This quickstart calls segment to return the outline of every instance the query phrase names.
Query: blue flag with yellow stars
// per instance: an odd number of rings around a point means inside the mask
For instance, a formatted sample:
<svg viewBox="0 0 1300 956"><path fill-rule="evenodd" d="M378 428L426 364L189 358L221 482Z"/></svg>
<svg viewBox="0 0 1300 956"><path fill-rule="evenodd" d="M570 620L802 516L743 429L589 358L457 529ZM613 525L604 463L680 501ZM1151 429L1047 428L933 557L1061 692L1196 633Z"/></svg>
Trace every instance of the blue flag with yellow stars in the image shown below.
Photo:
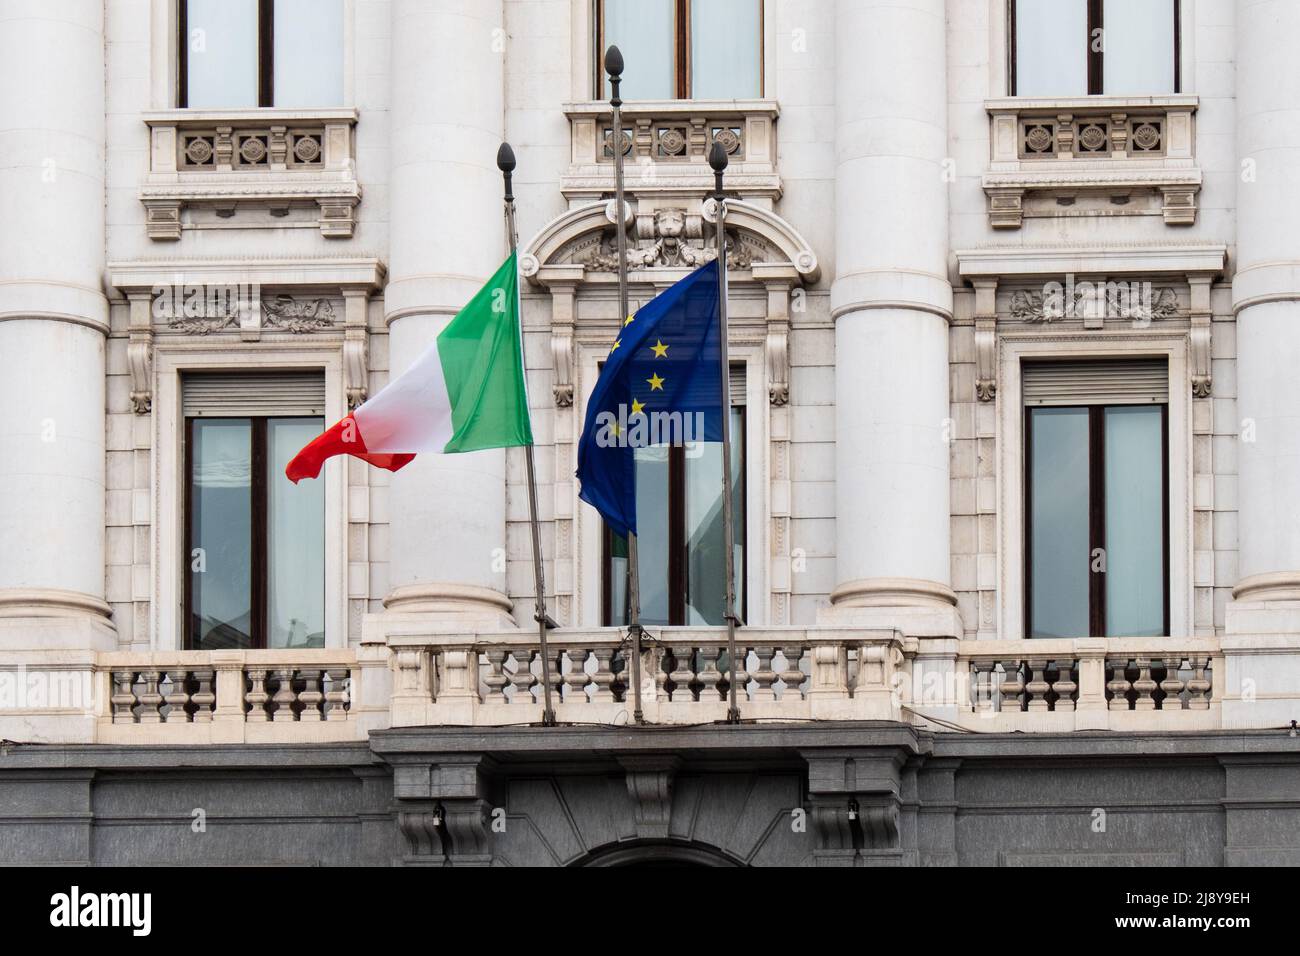
<svg viewBox="0 0 1300 956"><path fill-rule="evenodd" d="M716 260L696 270L625 319L589 399L583 431L579 442L577 476L581 484L580 497L595 508L618 536L636 532L635 449L659 445L679 445L696 441L721 441L723 404L718 307L718 269Z"/></svg>

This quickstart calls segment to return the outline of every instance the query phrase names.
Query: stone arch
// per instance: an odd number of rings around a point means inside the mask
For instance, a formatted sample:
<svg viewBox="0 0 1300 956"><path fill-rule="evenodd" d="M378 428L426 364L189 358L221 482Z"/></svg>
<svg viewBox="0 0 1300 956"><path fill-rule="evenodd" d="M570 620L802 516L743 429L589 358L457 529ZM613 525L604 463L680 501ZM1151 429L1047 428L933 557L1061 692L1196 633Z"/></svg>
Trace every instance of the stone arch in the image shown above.
<svg viewBox="0 0 1300 956"><path fill-rule="evenodd" d="M746 863L712 845L682 840L637 840L598 847L567 865L574 867L696 866L701 867L744 867Z"/></svg>

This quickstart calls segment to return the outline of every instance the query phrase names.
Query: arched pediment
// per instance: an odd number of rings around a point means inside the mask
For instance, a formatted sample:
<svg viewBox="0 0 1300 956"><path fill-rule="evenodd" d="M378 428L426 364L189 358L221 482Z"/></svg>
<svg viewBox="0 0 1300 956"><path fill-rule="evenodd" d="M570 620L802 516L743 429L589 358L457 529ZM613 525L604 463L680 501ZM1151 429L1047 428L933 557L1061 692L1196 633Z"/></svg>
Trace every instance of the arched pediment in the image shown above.
<svg viewBox="0 0 1300 956"><path fill-rule="evenodd" d="M528 242L521 254L521 271L534 285L617 282L613 201L599 201L572 208L548 223ZM710 212L712 204L692 199L656 198L633 203L629 227L629 274L634 282L642 278L657 282L682 276L715 257ZM727 199L728 266L734 281L787 279L793 285L811 285L820 279L820 267L815 253L795 228L771 210L739 200Z"/></svg>

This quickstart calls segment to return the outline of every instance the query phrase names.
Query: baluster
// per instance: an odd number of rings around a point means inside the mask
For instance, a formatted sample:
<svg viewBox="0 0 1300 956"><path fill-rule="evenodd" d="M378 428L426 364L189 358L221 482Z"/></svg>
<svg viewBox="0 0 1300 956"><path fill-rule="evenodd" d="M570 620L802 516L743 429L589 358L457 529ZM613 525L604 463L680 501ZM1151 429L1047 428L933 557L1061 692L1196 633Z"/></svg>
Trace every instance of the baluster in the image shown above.
<svg viewBox="0 0 1300 956"><path fill-rule="evenodd" d="M971 704L972 712L987 714L997 712L997 702L994 698L993 691L995 661L971 661L971 669L973 673L974 692L972 696Z"/></svg>
<svg viewBox="0 0 1300 956"><path fill-rule="evenodd" d="M1157 685L1151 674L1152 666L1150 659L1140 658L1135 661L1139 672L1138 679L1133 682L1133 688L1138 693L1133 709L1139 711L1155 710L1155 702L1154 695Z"/></svg>
<svg viewBox="0 0 1300 956"><path fill-rule="evenodd" d="M1073 678L1074 660L1058 660L1056 662L1058 676L1052 686L1057 695L1054 705L1054 710L1058 712L1074 712L1076 707L1073 695L1078 687L1077 683Z"/></svg>
<svg viewBox="0 0 1300 956"><path fill-rule="evenodd" d="M212 721L214 707L216 700L216 696L214 688L215 671L211 669L200 669L191 673L197 687L190 698L193 708L192 721L198 723L208 723Z"/></svg>
<svg viewBox="0 0 1300 956"><path fill-rule="evenodd" d="M610 664L613 677L610 687L616 701L625 702L630 699L630 652L627 647L620 647L616 652Z"/></svg>
<svg viewBox="0 0 1300 956"><path fill-rule="evenodd" d="M350 676L350 671L344 667L336 667L325 670L326 688L324 699L324 719L328 721L337 721L346 720L349 695L348 681Z"/></svg>
<svg viewBox="0 0 1300 956"><path fill-rule="evenodd" d="M612 660L616 649L611 646L601 646L592 649L591 653L596 662L596 668L591 677L591 681L595 686L591 699L593 703L613 702L615 698L612 687L614 679L614 675L612 671Z"/></svg>
<svg viewBox="0 0 1300 956"><path fill-rule="evenodd" d="M160 709L164 699L159 690L160 672L156 670L143 671L140 676L144 684L144 688L138 695L141 708L138 722L148 724L156 724L162 721Z"/></svg>
<svg viewBox="0 0 1300 956"><path fill-rule="evenodd" d="M1044 677L1047 661L1042 659L1033 659L1026 662L1030 678L1025 687L1025 691L1027 699L1027 710L1031 712L1044 712L1049 710L1047 696L1050 686Z"/></svg>
<svg viewBox="0 0 1300 956"><path fill-rule="evenodd" d="M775 648L768 646L754 648L757 666L750 676L756 684L751 699L755 701L775 701L776 695L773 686L778 676L777 672L772 669L771 663L775 653Z"/></svg>
<svg viewBox="0 0 1300 956"><path fill-rule="evenodd" d="M590 680L585 669L585 663L589 652L582 648L568 648L568 671L564 677L565 690L564 697L564 702L581 703L588 703L588 698L585 689Z"/></svg>
<svg viewBox="0 0 1300 956"><path fill-rule="evenodd" d="M322 721L326 718L322 706L324 695L320 689L321 671L313 668L300 671L305 686L298 697L303 706L300 715L300 720L309 721Z"/></svg>
<svg viewBox="0 0 1300 956"><path fill-rule="evenodd" d="M736 668L736 690L738 703L746 701L748 697L748 684L751 676L746 669L748 658L749 648L739 643L736 649L737 653ZM719 667L725 677L729 677L729 670L724 670L721 666L724 656L720 648ZM729 693L725 699L729 699Z"/></svg>
<svg viewBox="0 0 1300 956"><path fill-rule="evenodd" d="M804 653L803 645L788 645L781 648L786 664L785 669L780 673L780 678L785 686L782 692L782 700L798 701L803 697L801 688L807 678L800 666L800 662Z"/></svg>
<svg viewBox="0 0 1300 956"><path fill-rule="evenodd" d="M112 723L132 723L136 722L134 707L137 702L133 687L135 673L130 670L113 671L113 680L115 689L110 699L112 708Z"/></svg>
<svg viewBox="0 0 1300 956"><path fill-rule="evenodd" d="M1166 671L1166 677L1158 684L1165 695L1160 705L1160 710L1183 710L1183 703L1180 696L1185 684L1177 675L1182 668L1183 656L1165 657L1163 661Z"/></svg>
<svg viewBox="0 0 1300 956"><path fill-rule="evenodd" d="M675 686L670 698L673 703L693 701L692 683L695 679L693 656L693 648L678 645L672 648L674 660L674 668L670 676Z"/></svg>
<svg viewBox="0 0 1300 956"><path fill-rule="evenodd" d="M494 646L487 648L484 652L488 662L488 674L482 679L488 690L484 703L497 704L507 703L507 698L504 693L504 688L509 682L509 678L504 669L505 661L508 655L508 651L505 647Z"/></svg>
<svg viewBox="0 0 1300 956"><path fill-rule="evenodd" d="M724 676L718 667L721 649L717 647L699 647L698 652L697 670L696 679L700 686L698 694L698 700L712 702L726 699L721 687Z"/></svg>
<svg viewBox="0 0 1300 956"><path fill-rule="evenodd" d="M516 662L515 672L510 676L510 681L514 688L512 703L521 705L535 703L530 688L538 681L531 671L531 663L534 652L531 648L518 648L513 651Z"/></svg>
<svg viewBox="0 0 1300 956"><path fill-rule="evenodd" d="M1022 663L1017 661L1002 662L1004 674L1000 689L1001 703L1000 712L1018 712L1022 710L1021 696L1025 689L1024 679L1021 672Z"/></svg>
<svg viewBox="0 0 1300 956"><path fill-rule="evenodd" d="M1120 659L1106 662L1112 669L1112 678L1107 684L1107 688L1112 695L1108 708L1113 711L1125 711L1131 708L1127 696L1132 686L1125 676L1128 665L1128 659Z"/></svg>
<svg viewBox="0 0 1300 956"><path fill-rule="evenodd" d="M1189 710L1208 710L1210 706L1211 681L1205 673L1209 665L1209 658L1204 656L1189 657L1189 662L1192 672L1192 676L1187 682L1188 697L1187 706Z"/></svg>
<svg viewBox="0 0 1300 956"><path fill-rule="evenodd" d="M244 695L244 699L249 708L246 714L246 720L250 722L267 722L269 718L266 708L269 697L265 685L267 673L267 668L250 668L244 673L249 686Z"/></svg>
<svg viewBox="0 0 1300 956"><path fill-rule="evenodd" d="M183 669L166 670L166 678L170 685L169 689L164 698L167 708L167 712L163 719L167 723L181 723L189 721L189 716L186 710L186 706L189 702L189 696L186 686L188 673Z"/></svg>
<svg viewBox="0 0 1300 956"><path fill-rule="evenodd" d="M276 707L271 716L272 722L287 722L295 719L292 706L295 700L295 696L292 685L295 672L293 668L276 668L274 672L278 685L272 700Z"/></svg>

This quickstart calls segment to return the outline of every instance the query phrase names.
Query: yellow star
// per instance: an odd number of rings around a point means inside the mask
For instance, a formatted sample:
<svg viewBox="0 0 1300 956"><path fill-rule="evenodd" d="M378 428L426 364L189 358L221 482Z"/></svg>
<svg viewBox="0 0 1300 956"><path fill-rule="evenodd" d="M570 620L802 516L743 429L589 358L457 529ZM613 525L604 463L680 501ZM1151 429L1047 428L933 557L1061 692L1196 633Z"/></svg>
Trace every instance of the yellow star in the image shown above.
<svg viewBox="0 0 1300 956"><path fill-rule="evenodd" d="M621 339L616 339L615 343L611 349L609 354L611 354L619 348L621 344Z"/></svg>
<svg viewBox="0 0 1300 956"><path fill-rule="evenodd" d="M665 380L656 374L653 374L651 379L646 380L651 387L651 391L658 390L663 390L662 387Z"/></svg>
<svg viewBox="0 0 1300 956"><path fill-rule="evenodd" d="M634 316L630 314L622 325L626 326L630 324L634 321Z"/></svg>
<svg viewBox="0 0 1300 956"><path fill-rule="evenodd" d="M654 353L656 358L665 357L669 346L664 345L661 340L657 339L656 344L650 348Z"/></svg>
<svg viewBox="0 0 1300 956"><path fill-rule="evenodd" d="M632 404L632 414L637 414L641 413L645 404L634 398Z"/></svg>

